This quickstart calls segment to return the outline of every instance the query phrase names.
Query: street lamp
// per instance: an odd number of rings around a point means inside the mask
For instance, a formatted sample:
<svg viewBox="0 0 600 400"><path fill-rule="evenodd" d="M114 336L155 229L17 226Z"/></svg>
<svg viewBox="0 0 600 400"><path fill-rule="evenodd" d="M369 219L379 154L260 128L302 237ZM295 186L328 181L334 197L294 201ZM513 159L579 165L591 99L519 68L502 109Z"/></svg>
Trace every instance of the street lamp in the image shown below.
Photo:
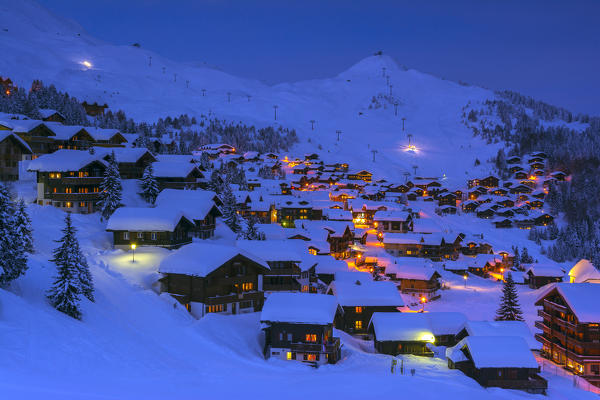
<svg viewBox="0 0 600 400"><path fill-rule="evenodd" d="M463 274L464 284L465 289L467 286L467 281L468 277L466 273L464 276Z"/></svg>
<svg viewBox="0 0 600 400"><path fill-rule="evenodd" d="M426 300L427 300L425 296L422 296L420 300L421 300L422 305L422 309L424 312L424 307Z"/></svg>
<svg viewBox="0 0 600 400"><path fill-rule="evenodd" d="M132 263L135 263L135 251L136 247L137 247L135 243L133 243L131 244L132 254Z"/></svg>

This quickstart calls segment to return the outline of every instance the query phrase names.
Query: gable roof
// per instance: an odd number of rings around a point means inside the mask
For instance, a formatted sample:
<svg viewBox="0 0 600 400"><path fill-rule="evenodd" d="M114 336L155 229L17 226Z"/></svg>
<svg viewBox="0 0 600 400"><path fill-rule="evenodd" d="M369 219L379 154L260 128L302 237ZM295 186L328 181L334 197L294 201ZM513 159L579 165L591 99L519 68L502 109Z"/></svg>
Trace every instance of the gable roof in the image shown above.
<svg viewBox="0 0 600 400"><path fill-rule="evenodd" d="M32 153L32 151L29 145L20 137L16 134L8 130L0 130L0 143L10 138L14 139L23 149L26 153Z"/></svg>
<svg viewBox="0 0 600 400"><path fill-rule="evenodd" d="M525 322L519 321L468 321L464 324L464 328L469 336L517 336L523 338L527 344L531 349L541 349L541 344L534 337Z"/></svg>
<svg viewBox="0 0 600 400"><path fill-rule="evenodd" d="M377 341L423 341L433 343L435 339L427 318L426 313L409 313L391 312L387 313L379 312L374 312L369 325L373 327Z"/></svg>
<svg viewBox="0 0 600 400"><path fill-rule="evenodd" d="M336 297L322 294L300 293L272 293L267 297L261 313L261 322L281 322L324 325L333 323L338 306Z"/></svg>
<svg viewBox="0 0 600 400"><path fill-rule="evenodd" d="M395 283L388 281L368 281L364 282L358 281L343 281L333 280L330 285L328 291L332 293L337 299L341 306L393 306L400 307L405 305Z"/></svg>
<svg viewBox="0 0 600 400"><path fill-rule="evenodd" d="M51 172L78 171L93 162L99 162L104 165L106 165L106 161L102 160L100 155L96 154L91 154L87 151L62 149L52 153L43 155L29 163L28 171Z"/></svg>
<svg viewBox="0 0 600 400"><path fill-rule="evenodd" d="M244 257L254 262L267 270L271 269L266 262L253 254L232 245L210 243L202 242L194 242L179 248L163 259L159 266L158 272L165 274L166 273L181 274L202 277L206 276L233 258L239 255Z"/></svg>
<svg viewBox="0 0 600 400"><path fill-rule="evenodd" d="M574 265L571 269L568 274L572 283L579 283L600 281L600 272L590 261L586 259L582 259Z"/></svg>
<svg viewBox="0 0 600 400"><path fill-rule="evenodd" d="M600 284L596 283L554 283L550 288L540 295L536 301L535 305L541 305L543 299L550 295L556 290L565 301L580 323L600 323L600 308L596 302L600 297Z"/></svg>
<svg viewBox="0 0 600 400"><path fill-rule="evenodd" d="M462 349L466 347L476 368L528 368L537 369L538 365L536 360L524 339L517 336L468 336L459 342L455 347L447 349L447 357L456 362L465 361L464 354L461 358Z"/></svg>
<svg viewBox="0 0 600 400"><path fill-rule="evenodd" d="M237 240L236 246L248 252L256 255L267 262L286 261L299 262L303 260L296 250L296 246L288 240Z"/></svg>
<svg viewBox="0 0 600 400"><path fill-rule="evenodd" d="M169 208L179 210L190 220L203 220L212 209L217 206L215 205L216 193L206 190L189 190L163 189L157 197L155 203L156 207Z"/></svg>
<svg viewBox="0 0 600 400"><path fill-rule="evenodd" d="M149 207L119 207L113 214L108 221L106 231L162 231L173 232L183 217L183 213L175 208L163 207L147 208Z"/></svg>

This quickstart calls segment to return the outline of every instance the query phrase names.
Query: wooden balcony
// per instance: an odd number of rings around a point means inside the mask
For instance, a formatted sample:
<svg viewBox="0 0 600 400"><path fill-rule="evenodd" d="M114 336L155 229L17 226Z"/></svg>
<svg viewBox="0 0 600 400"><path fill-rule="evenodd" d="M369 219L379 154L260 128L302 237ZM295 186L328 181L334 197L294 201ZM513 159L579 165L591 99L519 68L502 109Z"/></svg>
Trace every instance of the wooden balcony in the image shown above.
<svg viewBox="0 0 600 400"><path fill-rule="evenodd" d="M544 308L552 309L555 310L566 313L568 311L567 307L553 302L547 299L545 299L544 302Z"/></svg>
<svg viewBox="0 0 600 400"><path fill-rule="evenodd" d="M207 305L211 305L229 303L241 301L256 300L261 301L265 298L263 292L251 291L253 292L243 292L239 294L232 294L220 296L214 296L206 298L205 303Z"/></svg>
<svg viewBox="0 0 600 400"><path fill-rule="evenodd" d="M100 193L46 193L44 198L50 199L54 201L74 202L83 201L97 201L100 197Z"/></svg>
<svg viewBox="0 0 600 400"><path fill-rule="evenodd" d="M64 177L62 178L61 178L60 182L65 185L99 185L103 182L103 177Z"/></svg>
<svg viewBox="0 0 600 400"><path fill-rule="evenodd" d="M303 343L305 342L297 343L291 343L290 346L291 350L295 352L306 352L321 353L336 354L340 347L340 339L337 337L332 337L330 341L325 344L317 343Z"/></svg>

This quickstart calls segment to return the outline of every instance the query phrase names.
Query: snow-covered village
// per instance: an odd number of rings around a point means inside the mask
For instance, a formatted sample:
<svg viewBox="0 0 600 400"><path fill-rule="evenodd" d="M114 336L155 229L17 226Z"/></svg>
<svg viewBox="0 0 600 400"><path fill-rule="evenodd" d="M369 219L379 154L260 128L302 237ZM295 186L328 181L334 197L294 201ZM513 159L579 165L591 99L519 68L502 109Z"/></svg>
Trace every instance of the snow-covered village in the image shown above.
<svg viewBox="0 0 600 400"><path fill-rule="evenodd" d="M402 65L385 51L371 51L332 77L273 84L234 75L207 63L176 62L137 42L125 45L100 40L44 2L0 0L0 306L0 399L230 399L241 395L254 399L372 399L398 397L429 399L596 399L600 393L600 233L599 214L600 117L570 110L515 91L491 89L443 78Z"/></svg>

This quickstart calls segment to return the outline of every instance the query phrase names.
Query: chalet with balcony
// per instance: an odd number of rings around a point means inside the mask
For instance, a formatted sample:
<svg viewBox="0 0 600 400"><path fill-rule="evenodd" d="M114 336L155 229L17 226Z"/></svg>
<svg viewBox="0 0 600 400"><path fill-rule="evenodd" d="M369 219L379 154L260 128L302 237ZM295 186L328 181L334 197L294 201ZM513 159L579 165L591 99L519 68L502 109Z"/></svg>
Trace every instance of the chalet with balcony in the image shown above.
<svg viewBox="0 0 600 400"><path fill-rule="evenodd" d="M592 384L600 387L600 310L596 302L600 297L600 285L593 283L556 283L538 298L535 304L540 307L537 314L544 320L535 322L535 326L543 332L535 335L536 339L542 343L542 355L587 380Z"/></svg>
<svg viewBox="0 0 600 400"><path fill-rule="evenodd" d="M27 143L28 143L34 154L37 156L54 152L57 148L54 139L56 135L49 127L47 122L36 120L17 120L12 125L13 131Z"/></svg>
<svg viewBox="0 0 600 400"><path fill-rule="evenodd" d="M185 214L175 208L157 207L153 208L141 207L122 207L117 209L109 219L106 230L113 234L113 247L128 250L134 247L146 246L176 248L191 242L193 237L194 223L183 215Z"/></svg>
<svg viewBox="0 0 600 400"><path fill-rule="evenodd" d="M187 162L169 161L160 161L153 163L154 175L161 190L166 188L175 189L190 189L207 188L207 180L199 167L192 163Z"/></svg>
<svg viewBox="0 0 600 400"><path fill-rule="evenodd" d="M303 362L316 366L328 363L335 364L341 357L341 347L339 338L333 336L333 324L338 309L338 305L335 297L321 294L301 293L273 293L268 297L263 308L260 319L265 333L264 354L265 358L275 357L284 360Z"/></svg>
<svg viewBox="0 0 600 400"><path fill-rule="evenodd" d="M525 282L533 289L537 289L544 286L548 284L555 283L563 281L563 277L566 273L561 269L553 265L536 264L529 267L526 271L526 277Z"/></svg>
<svg viewBox="0 0 600 400"><path fill-rule="evenodd" d="M64 123L66 119L61 113L55 110L51 109L40 109L38 110L41 116L43 121L48 122L53 122Z"/></svg>
<svg viewBox="0 0 600 400"><path fill-rule="evenodd" d="M473 188L478 186L482 186L486 188L493 188L498 187L499 183L499 178L495 176L491 175L481 179L473 179L468 181L468 186L469 188Z"/></svg>
<svg viewBox="0 0 600 400"><path fill-rule="evenodd" d="M109 148L99 147L95 149L95 153L101 155L107 162L110 158L113 151L118 165L120 175L122 179L140 179L142 176L144 171L149 164L157 161L156 157L145 148Z"/></svg>
<svg viewBox="0 0 600 400"><path fill-rule="evenodd" d="M342 312L338 314L335 323L336 328L347 332L354 335L366 336L368 332L368 325L374 312L399 312L398 308L405 305L395 283L387 281L336 280L328 286L327 293L336 297L338 304L342 307Z"/></svg>
<svg viewBox="0 0 600 400"><path fill-rule="evenodd" d="M457 259L461 244L462 238L460 235L435 233L425 234L412 234L384 233L382 237L383 248L389 253L397 257L416 257L427 258L436 261L440 261L443 259Z"/></svg>
<svg viewBox="0 0 600 400"><path fill-rule="evenodd" d="M156 208L171 209L181 211L186 218L194 223L191 236L202 239L208 239L214 236L216 225L216 218L223 215L218 207L222 204L219 198L214 192L205 190L188 190L164 189L157 197L155 202Z"/></svg>
<svg viewBox="0 0 600 400"><path fill-rule="evenodd" d="M97 209L97 203L100 198L100 186L107 163L97 155L93 155L86 151L72 150L59 150L53 153L44 155L34 160L29 164L28 171L37 172L37 204L42 205L50 205L68 211L78 213L94 213Z"/></svg>
<svg viewBox="0 0 600 400"><path fill-rule="evenodd" d="M22 161L31 159L33 153L29 145L17 135L8 130L0 130L0 181L15 181L19 179L19 162Z"/></svg>
<svg viewBox="0 0 600 400"><path fill-rule="evenodd" d="M377 211L373 217L373 226L380 232L405 233L413 230L413 221L412 216L409 212L403 211Z"/></svg>
<svg viewBox="0 0 600 400"><path fill-rule="evenodd" d="M545 394L547 389L547 381L538 375L540 369L535 358L523 338L516 336L469 336L460 341L457 345L446 350L446 355L449 369L457 369L475 380L484 387L498 387L508 389L515 389L537 394Z"/></svg>
<svg viewBox="0 0 600 400"><path fill-rule="evenodd" d="M94 138L89 133L85 127L81 126L64 125L58 122L46 122L45 125L49 127L54 133L53 137L55 148L59 149L82 150L88 150L94 143Z"/></svg>
<svg viewBox="0 0 600 400"><path fill-rule="evenodd" d="M242 249L255 255L266 262L269 266L270 270L265 272L263 280L263 287L265 292L278 291L300 291L301 289L299 281L301 273L300 264L302 258L298 253L295 246L288 240L239 240L236 245Z"/></svg>
<svg viewBox="0 0 600 400"><path fill-rule="evenodd" d="M200 318L210 313L229 314L236 314L260 311L264 302L263 281L264 274L269 271L269 266L261 259L235 246L211 244L207 242L195 242L178 249L166 257L160 264L158 271L163 277L159 280L161 292L170 294L182 304L195 317Z"/></svg>
<svg viewBox="0 0 600 400"><path fill-rule="evenodd" d="M365 182L371 182L372 178L372 173L368 171L364 170L360 170L360 171L353 173L348 173L347 175L347 179L350 180L361 180Z"/></svg>
<svg viewBox="0 0 600 400"><path fill-rule="evenodd" d="M128 141L126 137L117 129L107 129L92 127L85 127L86 130L93 139L94 143L94 146L103 147L124 147Z"/></svg>
<svg viewBox="0 0 600 400"><path fill-rule="evenodd" d="M439 291L441 287L440 281L441 275L429 264L422 262L419 264L411 260L403 261L403 258L398 258L397 263L388 265L385 269L385 275L389 277L394 281L399 283L398 287L401 293L409 295L413 298L413 303L421 303L434 300L440 297Z"/></svg>

